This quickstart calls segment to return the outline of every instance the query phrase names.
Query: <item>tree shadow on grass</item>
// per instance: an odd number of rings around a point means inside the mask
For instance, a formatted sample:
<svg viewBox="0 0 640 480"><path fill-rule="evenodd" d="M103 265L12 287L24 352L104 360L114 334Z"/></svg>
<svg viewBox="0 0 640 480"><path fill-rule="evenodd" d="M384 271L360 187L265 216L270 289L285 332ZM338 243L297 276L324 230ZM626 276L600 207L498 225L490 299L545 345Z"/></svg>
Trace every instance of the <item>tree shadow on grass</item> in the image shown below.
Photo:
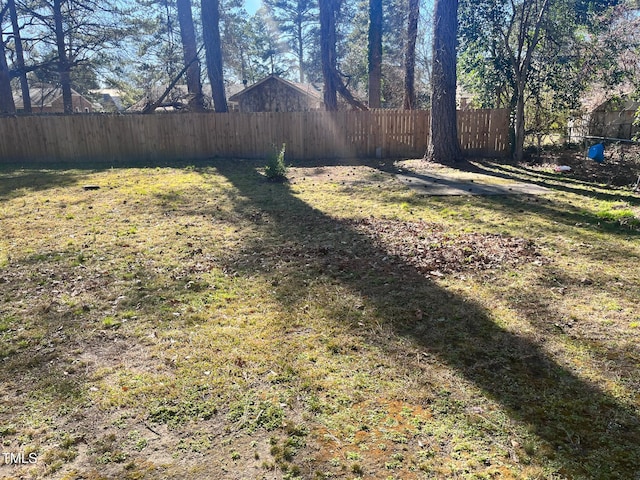
<svg viewBox="0 0 640 480"><path fill-rule="evenodd" d="M485 164L485 162L465 162L458 166L461 170L507 180L530 183L554 190L592 198L597 200L620 201L624 195L624 200L633 205L640 205L640 198L630 196L629 191L618 187L605 187L609 189L621 189L621 194L602 192L603 186L593 182L549 172L545 172L522 166L512 166L508 169L499 164Z"/></svg>
<svg viewBox="0 0 640 480"><path fill-rule="evenodd" d="M543 216L557 222L576 228L579 236L581 230L586 228L622 236L640 236L640 227L637 220L630 217L612 218L609 211L596 212L579 203L573 204L568 201L536 194L514 194L508 185L488 185L454 178L448 179L438 172L434 175L418 173L392 161L382 161L373 159L349 160L345 165L352 166L365 166L386 174L394 175L399 174L406 178L424 181L434 181L436 185L452 187L461 193L457 197L466 198L465 194L473 190L490 194L473 195L474 203L487 205L487 209L493 206L505 207L515 211L528 212ZM632 206L640 205L640 198L629 195L629 190L621 190L619 194L606 192L597 184L582 180L560 177L556 174L520 167L515 170L484 162L464 162L454 166L462 171L512 181L521 184L531 184L549 189L549 193L562 192L593 199L616 202L623 201ZM386 193L383 198L390 203L408 203L415 206L426 202L428 198L433 198L426 189L423 193L418 188L413 198L402 195L395 197ZM317 162L303 162L295 165L308 168L322 165ZM349 195L358 196L359 191L349 191Z"/></svg>
<svg viewBox="0 0 640 480"><path fill-rule="evenodd" d="M389 254L374 240L357 231L352 222L332 218L295 197L287 184L270 184L257 173L254 163L236 162L215 162L216 170L226 177L240 193L236 207L239 211L261 210L270 220L259 224L260 239L247 240L246 250L256 259L284 255L277 245L287 245L288 276L281 279L275 290L284 306L304 301L309 292L303 277L311 274L342 284L359 293L381 318L385 318L398 335L405 337L418 347L439 358L485 392L487 396L500 403L514 420L524 425L554 450L554 463L561 465L560 474L570 478L631 479L640 474L640 422L633 406L624 404L555 361L534 341L499 327L480 304L450 292L431 281L402 259ZM245 256L244 262L237 263L236 268L249 272L264 269L264 263ZM385 349L385 339L371 339L381 347ZM415 313L419 307L425 315L417 321Z"/></svg>
<svg viewBox="0 0 640 480"><path fill-rule="evenodd" d="M519 215L532 214L545 218L570 230L572 235L578 238L586 239L585 234L604 233L627 238L640 236L640 223L630 217L624 216L616 219L609 210L595 211L584 205L569 203L553 197L521 195L492 195L490 196L479 196L474 199L473 206L490 211L511 211L510 217L515 218ZM418 205L429 203L425 198L415 198L407 203ZM638 255L631 252L624 252L625 255ZM407 202L407 198L398 201Z"/></svg>
<svg viewBox="0 0 640 480"><path fill-rule="evenodd" d="M83 175L67 171L45 170L0 170L0 199L5 200L22 196L22 191L40 191L58 187L70 186L79 182Z"/></svg>

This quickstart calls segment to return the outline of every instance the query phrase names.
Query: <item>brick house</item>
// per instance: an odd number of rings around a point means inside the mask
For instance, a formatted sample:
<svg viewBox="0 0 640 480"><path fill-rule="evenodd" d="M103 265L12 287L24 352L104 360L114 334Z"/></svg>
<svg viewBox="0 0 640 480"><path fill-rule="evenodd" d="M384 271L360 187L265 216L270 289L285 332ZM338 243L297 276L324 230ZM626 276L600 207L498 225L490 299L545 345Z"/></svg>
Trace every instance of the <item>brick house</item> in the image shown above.
<svg viewBox="0 0 640 480"><path fill-rule="evenodd" d="M64 113L62 90L59 85L39 84L30 85L30 90L32 113ZM72 89L72 103L74 113L93 113L96 109L93 103L76 91ZM23 100L21 90L14 92L14 102L18 113L22 112L24 108Z"/></svg>

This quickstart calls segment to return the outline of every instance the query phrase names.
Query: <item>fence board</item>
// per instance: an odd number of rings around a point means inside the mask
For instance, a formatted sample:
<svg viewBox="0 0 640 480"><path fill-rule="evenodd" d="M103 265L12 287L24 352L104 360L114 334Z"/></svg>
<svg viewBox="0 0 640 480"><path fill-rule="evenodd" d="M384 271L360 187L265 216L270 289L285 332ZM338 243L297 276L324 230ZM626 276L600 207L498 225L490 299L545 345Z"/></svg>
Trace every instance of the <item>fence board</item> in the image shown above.
<svg viewBox="0 0 640 480"><path fill-rule="evenodd" d="M288 159L311 159L345 157L374 157L380 148L383 157L423 157L429 142L430 119L428 111L376 111L233 113L225 114L207 113L140 115L90 115L0 117L0 162L74 160L102 160L115 161L213 157L264 158L286 142ZM509 152L508 134L509 116L507 110L472 110L458 112L459 137L463 151L470 155L501 155Z"/></svg>
<svg viewBox="0 0 640 480"><path fill-rule="evenodd" d="M461 147L464 152L469 155L507 154L509 150L508 136L509 122L509 115L507 110L470 110L458 112L458 124Z"/></svg>

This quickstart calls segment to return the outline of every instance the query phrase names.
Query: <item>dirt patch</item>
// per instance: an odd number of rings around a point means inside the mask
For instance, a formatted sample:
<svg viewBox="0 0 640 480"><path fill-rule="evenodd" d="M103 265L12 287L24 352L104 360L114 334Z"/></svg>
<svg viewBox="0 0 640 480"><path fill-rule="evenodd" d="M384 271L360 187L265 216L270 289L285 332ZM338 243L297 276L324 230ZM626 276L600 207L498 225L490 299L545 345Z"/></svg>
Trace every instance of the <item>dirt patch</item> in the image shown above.
<svg viewBox="0 0 640 480"><path fill-rule="evenodd" d="M312 433L312 438L318 447L317 460L331 467L330 475L338 477L341 471L347 471L356 474L356 478L373 478L381 472L392 471L396 474L392 478L412 479L421 478L420 458L433 455L432 451L439 449L439 445L431 445L426 437L422 435L421 427L431 420L433 414L421 406L407 403L397 400L373 399L353 405L354 414L363 420L358 430L353 433L353 441L345 444L326 427L318 426ZM414 457L409 451L417 453Z"/></svg>
<svg viewBox="0 0 640 480"><path fill-rule="evenodd" d="M352 165L330 166L306 167L302 166L291 168L288 173L288 179L291 184L312 183L333 183L354 185L363 184L378 184L393 180L394 176L388 171L392 166L385 163L377 163L372 165Z"/></svg>

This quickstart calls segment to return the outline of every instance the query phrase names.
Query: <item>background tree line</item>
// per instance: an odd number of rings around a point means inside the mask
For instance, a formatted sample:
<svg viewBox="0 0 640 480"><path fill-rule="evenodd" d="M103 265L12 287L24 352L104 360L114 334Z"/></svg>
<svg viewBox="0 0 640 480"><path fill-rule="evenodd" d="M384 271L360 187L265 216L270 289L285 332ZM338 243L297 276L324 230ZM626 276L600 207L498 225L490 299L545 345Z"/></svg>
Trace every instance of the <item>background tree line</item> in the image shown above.
<svg viewBox="0 0 640 480"><path fill-rule="evenodd" d="M327 6L335 29L334 45L336 58L334 69L344 94L367 99L369 82L368 45L376 46L377 94L371 99L377 107L401 107L403 103L405 58L409 10L413 15L413 44L411 66L414 70L412 88L417 84L418 100L412 100L411 107L427 105L428 63L427 43L429 26L427 0L423 0L422 35L418 38L418 22L419 0L365 1L265 0L262 7L252 15L248 14L241 0L131 0L126 2L111 0L0 0L0 22L2 37L0 56L0 111L7 113L14 111L8 89L23 79L25 92L35 82L47 82L60 85L66 93L71 87L83 94L102 85L129 91L134 99L164 89L173 83L187 85L190 93L189 107L196 110L209 107L224 111L222 106L204 105L197 83L214 85L220 77L224 85L244 82L252 84L270 74L276 74L301 83L323 84L320 9ZM369 28L369 20L374 11L376 16L374 28ZM378 10L370 10L370 5L378 5ZM371 36L378 41L368 42Z"/></svg>
<svg viewBox="0 0 640 480"><path fill-rule="evenodd" d="M475 107L508 107L513 113L515 156L521 158L525 135L562 124L590 87L638 83L639 4L637 0L434 0L398 0L265 0L256 14L248 14L241 0L0 0L0 113L15 113L12 90L21 89L25 112L30 112L28 89L39 81L61 86L66 112L71 112L71 88L85 94L102 85L128 92L132 99L147 98L146 111L166 102L195 111L212 110L226 112L229 84L251 84L272 73L296 82L323 84L326 109L336 109L342 101L354 108L428 108L445 92L449 111L457 88L473 95ZM175 85L186 85L188 97L175 103L171 96ZM437 55L440 50L454 56L448 64ZM203 85L211 86L211 97L203 95ZM451 22L441 23L446 15Z"/></svg>

